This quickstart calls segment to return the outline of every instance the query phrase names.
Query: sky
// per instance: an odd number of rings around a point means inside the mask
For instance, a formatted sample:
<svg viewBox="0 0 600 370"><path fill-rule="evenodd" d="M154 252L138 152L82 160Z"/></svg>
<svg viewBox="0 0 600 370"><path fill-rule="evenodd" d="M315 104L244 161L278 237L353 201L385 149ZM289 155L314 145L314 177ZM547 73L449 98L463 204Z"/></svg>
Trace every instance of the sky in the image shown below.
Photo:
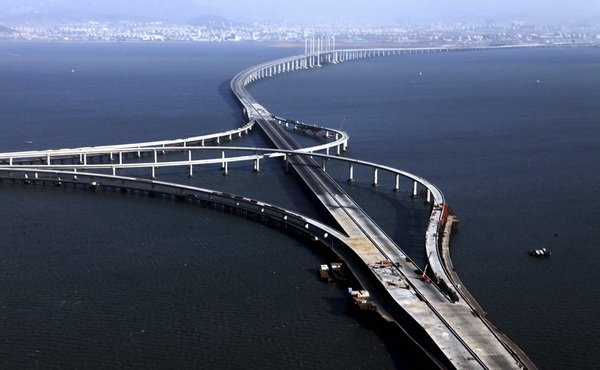
<svg viewBox="0 0 600 370"><path fill-rule="evenodd" d="M182 22L205 16L220 16L242 22L263 21L282 21L311 24L315 23L389 25L412 23L448 23L462 21L519 21L550 23L595 22L600 23L600 0L0 0L0 20L81 20L92 19L115 20L158 20Z"/></svg>

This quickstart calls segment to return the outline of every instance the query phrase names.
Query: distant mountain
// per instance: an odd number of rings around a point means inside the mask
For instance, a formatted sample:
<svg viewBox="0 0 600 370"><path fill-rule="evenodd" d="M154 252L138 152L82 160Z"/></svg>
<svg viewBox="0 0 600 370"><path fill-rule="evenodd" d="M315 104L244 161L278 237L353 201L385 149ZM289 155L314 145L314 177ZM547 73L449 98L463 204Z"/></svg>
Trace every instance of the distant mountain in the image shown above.
<svg viewBox="0 0 600 370"><path fill-rule="evenodd" d="M214 15L205 15L193 18L187 21L188 24L198 26L209 26L213 28L235 26L243 26L248 24L246 23L232 20L225 17Z"/></svg>

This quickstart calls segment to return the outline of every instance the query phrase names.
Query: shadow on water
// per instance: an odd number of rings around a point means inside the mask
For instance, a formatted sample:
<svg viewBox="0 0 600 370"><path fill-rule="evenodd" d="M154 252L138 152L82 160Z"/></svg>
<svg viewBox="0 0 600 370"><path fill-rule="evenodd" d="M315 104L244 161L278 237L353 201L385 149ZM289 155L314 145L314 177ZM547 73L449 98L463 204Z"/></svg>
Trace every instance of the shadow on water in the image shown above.
<svg viewBox="0 0 600 370"><path fill-rule="evenodd" d="M350 307L350 316L356 320L362 327L375 333L381 339L386 350L390 355L397 369L419 369L426 370L438 368L422 351L419 347L406 336L399 327L391 323L387 322L375 313L359 311L356 307Z"/></svg>
<svg viewBox="0 0 600 370"><path fill-rule="evenodd" d="M347 292L349 287L360 288L360 284L342 262L342 273L343 279L330 282L323 281L323 284L334 284L336 288L342 292L342 296L322 296L321 298L329 308L328 313L332 315L352 318L363 328L376 334L397 369L439 369L408 336L396 325L385 320L374 311L362 311L355 305ZM341 261L339 257L330 250L323 248L317 248L313 243L310 248L316 253L329 261ZM316 277L319 276L319 269L305 269Z"/></svg>

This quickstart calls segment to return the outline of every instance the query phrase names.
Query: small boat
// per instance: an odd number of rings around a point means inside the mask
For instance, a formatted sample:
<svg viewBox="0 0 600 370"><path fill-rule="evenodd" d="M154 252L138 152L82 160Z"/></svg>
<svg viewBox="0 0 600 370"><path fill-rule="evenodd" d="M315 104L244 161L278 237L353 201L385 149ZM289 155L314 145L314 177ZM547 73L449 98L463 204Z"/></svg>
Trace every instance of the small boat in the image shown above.
<svg viewBox="0 0 600 370"><path fill-rule="evenodd" d="M377 310L377 306L372 300L368 291L366 290L352 290L352 288L348 288L348 291L355 305L361 310L369 311L373 311Z"/></svg>
<svg viewBox="0 0 600 370"><path fill-rule="evenodd" d="M333 278L330 272L329 266L326 264L321 264L320 267L319 271L321 280L325 281L330 282L334 279Z"/></svg>
<svg viewBox="0 0 600 370"><path fill-rule="evenodd" d="M551 256L551 252L546 249L547 248L541 248L543 249L539 249L531 250L529 253L530 256L539 257L547 257Z"/></svg>
<svg viewBox="0 0 600 370"><path fill-rule="evenodd" d="M328 264L324 264L320 265L319 273L321 280L329 282L336 281L345 281L346 278L342 270L342 263L338 262Z"/></svg>

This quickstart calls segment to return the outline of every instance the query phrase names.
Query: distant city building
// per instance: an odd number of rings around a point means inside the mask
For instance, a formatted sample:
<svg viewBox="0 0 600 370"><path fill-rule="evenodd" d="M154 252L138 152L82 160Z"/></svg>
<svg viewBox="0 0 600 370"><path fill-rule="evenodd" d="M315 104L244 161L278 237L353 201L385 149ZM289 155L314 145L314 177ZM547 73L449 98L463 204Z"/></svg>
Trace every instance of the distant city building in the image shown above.
<svg viewBox="0 0 600 370"><path fill-rule="evenodd" d="M9 40L75 41L146 41L150 42L177 41L200 42L259 42L295 45L304 45L304 40L312 35L335 35L336 42L339 47L358 45L378 45L400 47L433 46L477 46L527 44L573 44L592 43L596 44L600 42L600 25L576 26L536 26L514 22L505 24L487 23L464 23L385 27L377 26L348 27L339 26L335 27L327 25L307 26L256 23L244 24L224 20L214 21L208 20L194 25L170 24L162 22L102 22L98 21L76 22L53 25L39 25L19 24L0 26L0 39Z"/></svg>

